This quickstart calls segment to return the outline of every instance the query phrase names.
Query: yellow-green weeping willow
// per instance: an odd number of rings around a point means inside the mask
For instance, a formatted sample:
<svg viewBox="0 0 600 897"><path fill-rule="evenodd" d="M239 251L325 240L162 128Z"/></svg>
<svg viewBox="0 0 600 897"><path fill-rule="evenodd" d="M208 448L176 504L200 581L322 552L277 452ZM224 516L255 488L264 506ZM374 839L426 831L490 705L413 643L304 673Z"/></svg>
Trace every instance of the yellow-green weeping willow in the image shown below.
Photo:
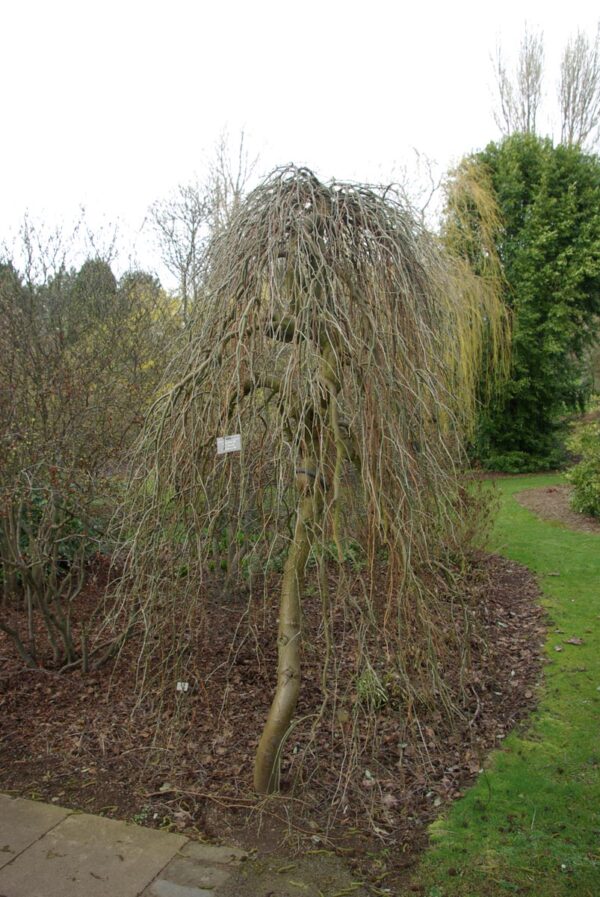
<svg viewBox="0 0 600 897"><path fill-rule="evenodd" d="M323 614L323 703L327 702L336 649L331 630L332 607L347 600L346 560L350 547L361 550L362 599L351 598L360 631L375 628L386 657L401 677L407 706L422 699L448 703L439 664L449 634L441 630L428 574L457 553L472 522L464 519L467 508L459 482L464 436L473 423L484 338L500 358L506 316L494 289L473 277L466 265L449 260L392 193L355 184L321 183L310 170L289 167L276 171L249 195L209 253L205 297L168 373L168 385L149 416L129 490L129 548L122 582L128 599L147 629L140 673L169 667L168 686L184 674L186 623L202 615L207 574L225 538L228 555L223 601L240 580L250 583L282 556L276 692L257 752L253 783L260 794L278 788L278 760L292 721L300 687L303 584L308 563L318 567ZM218 455L216 439L241 433L241 453ZM333 596L324 567L331 556L337 564L337 590ZM365 668L372 669L376 659L364 657ZM385 570L375 583L374 569Z"/></svg>
<svg viewBox="0 0 600 897"><path fill-rule="evenodd" d="M497 251L498 237L504 225L495 199L490 177L485 167L472 159L465 159L450 175L445 185L445 204L441 238L452 278L456 279L459 313L464 316L458 323L460 349L455 355L455 360L461 367L457 392L469 395L468 413L463 419L466 435L470 436L477 417L479 402L487 400L510 373L510 312L501 302L507 286ZM476 321L473 329L471 319L472 309L476 309Z"/></svg>

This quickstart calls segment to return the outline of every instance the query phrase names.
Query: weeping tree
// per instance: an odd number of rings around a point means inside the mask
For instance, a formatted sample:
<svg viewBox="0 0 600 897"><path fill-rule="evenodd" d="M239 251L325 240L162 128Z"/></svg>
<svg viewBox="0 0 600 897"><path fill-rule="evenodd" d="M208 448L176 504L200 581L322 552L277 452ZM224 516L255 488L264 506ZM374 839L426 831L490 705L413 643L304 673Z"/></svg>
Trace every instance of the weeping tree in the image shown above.
<svg viewBox="0 0 600 897"><path fill-rule="evenodd" d="M502 272L501 290L513 319L510 376L481 414L474 448L480 461L488 468L515 472L551 469L563 463L565 416L582 408L590 387L587 372L589 346L594 345L600 303L600 214L600 168L597 157L585 153L577 146L554 145L531 135L516 134L464 160L456 171L446 211L446 238L455 253L464 255L479 271L487 269L492 259Z"/></svg>
<svg viewBox="0 0 600 897"><path fill-rule="evenodd" d="M223 598L243 580L256 592L257 577L283 560L279 581L278 666L274 696L256 753L253 785L260 794L277 789L280 756L292 725L300 688L303 589L308 569L318 573L324 643L322 659L323 704L327 704L329 672L335 653L331 609L351 600L363 628L373 627L389 647L385 656L395 665L407 704L423 697L449 704L439 663L449 636L430 573L454 561L470 523L464 519L467 500L458 480L464 436L475 416L475 387L480 375L483 337L496 346L503 328L503 312L494 292L470 273L467 265L449 260L391 191L344 183L323 184L307 169L288 167L276 171L248 196L210 250L204 303L169 370L166 387L150 414L129 491L129 550L125 566L126 595L147 629L139 674L183 661L192 620L203 614L205 586L223 540L228 544ZM351 551L360 551L361 598L348 589L346 562ZM239 434L241 450L218 454L216 439ZM263 577L265 599L272 595L272 578ZM374 660L365 657L365 669L374 670ZM332 594L331 564L337 585Z"/></svg>

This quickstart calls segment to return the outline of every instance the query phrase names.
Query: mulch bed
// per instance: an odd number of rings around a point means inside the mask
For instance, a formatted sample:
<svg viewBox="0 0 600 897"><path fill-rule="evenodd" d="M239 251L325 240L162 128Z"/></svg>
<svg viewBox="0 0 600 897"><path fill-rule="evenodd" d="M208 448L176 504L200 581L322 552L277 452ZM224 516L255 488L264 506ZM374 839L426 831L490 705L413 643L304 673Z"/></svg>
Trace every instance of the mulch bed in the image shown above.
<svg viewBox="0 0 600 897"><path fill-rule="evenodd" d="M245 604L212 600L199 654L205 674L188 693L179 696L178 725L172 726L175 704L167 708L160 726L151 705L137 702L135 681L138 646L132 639L118 663L86 675L76 670L66 674L24 668L8 640L0 632L0 790L204 838L236 841L247 847L276 847L290 832L311 849L334 849L373 880L384 874L386 888L415 862L427 839L426 826L475 779L488 754L535 706L544 624L536 582L527 569L496 556L480 556L474 565L466 591L479 631L470 638L471 672L461 690L450 669L447 675L461 710L450 722L437 706L421 706L410 715L392 696L371 718L353 714L356 692L344 693L308 748L309 721L301 722L287 741L282 772L283 796L258 804L251 792L253 755L270 700L276 649L272 635L275 611L263 609L251 626L251 638L241 639L232 655L228 650ZM321 703L318 598L305 598L305 646L302 693L296 716L309 717ZM81 605L84 616L101 599L109 562L99 561ZM352 670L355 649L341 619L334 640L342 647L338 673ZM291 797L284 795L293 777L303 783ZM358 752L350 765L345 757L352 744Z"/></svg>
<svg viewBox="0 0 600 897"><path fill-rule="evenodd" d="M576 512L571 506L572 486L562 484L553 486L525 490L515 495L516 500L524 507L546 520L558 521L571 529L582 532L600 534L600 520L591 516Z"/></svg>

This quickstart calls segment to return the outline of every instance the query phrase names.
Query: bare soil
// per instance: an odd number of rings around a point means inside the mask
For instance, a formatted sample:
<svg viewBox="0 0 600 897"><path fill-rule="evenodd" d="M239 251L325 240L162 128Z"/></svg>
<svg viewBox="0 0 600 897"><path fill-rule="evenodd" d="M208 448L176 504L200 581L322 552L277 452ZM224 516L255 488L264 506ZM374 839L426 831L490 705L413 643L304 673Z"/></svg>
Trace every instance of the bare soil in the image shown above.
<svg viewBox="0 0 600 897"><path fill-rule="evenodd" d="M594 517L576 512L570 505L573 487L562 484L547 487L528 489L515 495L516 500L524 507L546 520L556 521L574 530L582 532L600 534L600 521Z"/></svg>
<svg viewBox="0 0 600 897"><path fill-rule="evenodd" d="M252 759L272 693L277 648L273 637L276 601L254 619L251 638L242 639L233 655L228 652L246 604L213 600L207 605L208 621L198 636L198 663L204 671L190 690L167 708L157 729L155 706L136 702L135 681L139 644L130 640L119 663L86 675L76 670L65 674L25 668L7 638L0 633L0 790L206 839L227 840L268 855L281 849L336 853L373 886L388 888L414 864L427 841L426 826L475 779L489 753L535 706L544 623L535 580L525 568L496 556L479 556L472 566L465 597L476 618L477 630L469 638L471 665L467 682L459 682L452 663L446 673L459 711L450 721L436 705L410 708L390 690L389 699L372 714L357 712L357 692L343 693L308 748L310 723L322 700L319 630L320 602L309 595L305 601L305 642L302 695L296 714L301 721L286 743L281 795L259 803L252 792ZM338 675L351 682L356 665L355 647L340 616L334 636L339 649ZM109 561L99 559L80 606L83 618L102 599ZM350 763L346 756L353 743L358 753Z"/></svg>

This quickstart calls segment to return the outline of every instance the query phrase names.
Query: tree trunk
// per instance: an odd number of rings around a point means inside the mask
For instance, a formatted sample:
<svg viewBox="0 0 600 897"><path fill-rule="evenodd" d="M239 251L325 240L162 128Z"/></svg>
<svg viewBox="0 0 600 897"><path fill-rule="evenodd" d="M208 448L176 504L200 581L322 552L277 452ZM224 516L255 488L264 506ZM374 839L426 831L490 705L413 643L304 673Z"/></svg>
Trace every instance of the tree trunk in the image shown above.
<svg viewBox="0 0 600 897"><path fill-rule="evenodd" d="M266 794L278 790L281 746L294 714L300 688L301 606L301 600L306 564L310 547L309 530L317 512L319 490L316 486L314 475L307 470L297 477L297 483L304 490L299 502L293 541L285 563L281 593L278 638L278 680L275 694L256 754L254 772L254 787L259 794Z"/></svg>

